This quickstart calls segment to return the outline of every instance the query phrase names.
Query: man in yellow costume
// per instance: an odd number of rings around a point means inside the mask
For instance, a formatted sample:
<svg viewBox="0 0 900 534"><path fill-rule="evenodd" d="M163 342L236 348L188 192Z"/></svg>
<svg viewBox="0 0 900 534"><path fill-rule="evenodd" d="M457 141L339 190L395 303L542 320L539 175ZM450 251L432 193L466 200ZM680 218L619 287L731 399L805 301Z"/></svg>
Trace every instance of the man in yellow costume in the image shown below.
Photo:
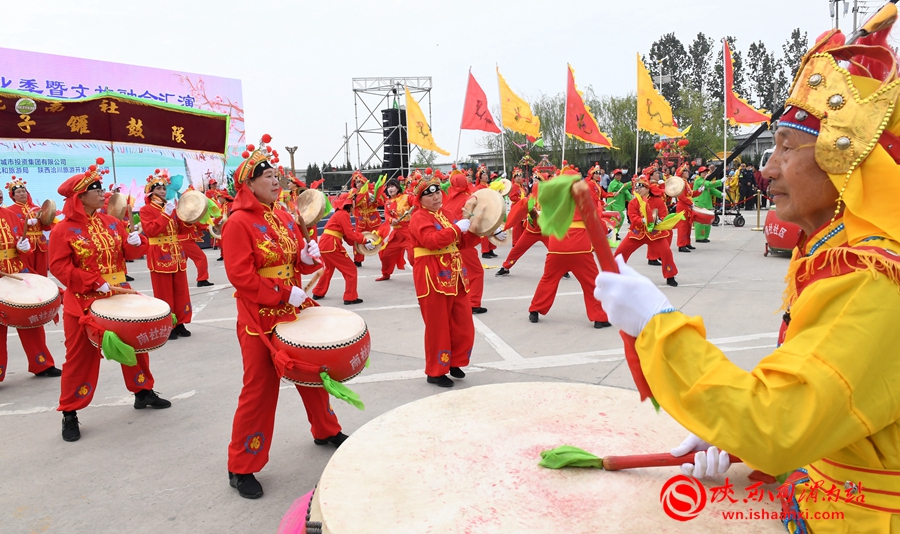
<svg viewBox="0 0 900 534"><path fill-rule="evenodd" d="M785 522L789 532L900 532L900 364L896 324L900 313L900 222L895 203L900 194L900 84L895 53L887 46L888 25L849 46L838 30L824 35L803 59L777 130L775 151L764 170L780 219L798 224L806 233L794 253L787 276L785 321L777 349L747 373L707 340L702 319L677 312L654 284L619 261L620 274L599 273L595 293L615 326L636 337L641 367L656 401L692 434L673 454L710 449L695 456L693 475L723 473L728 463L715 449L735 454L752 467L774 475L788 473L795 489L785 508L804 515ZM843 513L843 520L824 520L822 513Z"/></svg>

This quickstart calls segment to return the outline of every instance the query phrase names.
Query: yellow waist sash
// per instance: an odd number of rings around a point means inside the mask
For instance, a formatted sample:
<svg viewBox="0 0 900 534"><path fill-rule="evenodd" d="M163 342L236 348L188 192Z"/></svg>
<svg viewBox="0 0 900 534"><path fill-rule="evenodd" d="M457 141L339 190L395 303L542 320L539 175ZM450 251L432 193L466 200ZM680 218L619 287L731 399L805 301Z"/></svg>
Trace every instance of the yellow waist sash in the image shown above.
<svg viewBox="0 0 900 534"><path fill-rule="evenodd" d="M344 235L340 232L329 229L324 229L322 234L325 234L333 236L339 239L343 239Z"/></svg>
<svg viewBox="0 0 900 534"><path fill-rule="evenodd" d="M812 481L825 479L824 488L830 487L829 481L839 487L852 504L864 508L888 512L894 514L900 514L900 471L877 468L865 468L847 465L824 458L809 465L808 474ZM862 495L863 499L856 500L852 497Z"/></svg>
<svg viewBox="0 0 900 534"><path fill-rule="evenodd" d="M423 247L414 247L414 257L417 258L422 256L439 255L449 253L458 252L458 248L456 244L452 244L448 246L441 249L435 250L428 249Z"/></svg>
<svg viewBox="0 0 900 534"><path fill-rule="evenodd" d="M107 274L101 274L102 278L110 285L118 285L126 281L125 272L121 271L111 273Z"/></svg>
<svg viewBox="0 0 900 534"><path fill-rule="evenodd" d="M19 256L17 249L13 248L7 249L0 249L0 260L8 260L13 259Z"/></svg>
<svg viewBox="0 0 900 534"><path fill-rule="evenodd" d="M150 237L148 242L152 245L172 244L177 242L177 236L169 235L170 236L156 237Z"/></svg>
<svg viewBox="0 0 900 534"><path fill-rule="evenodd" d="M584 222L582 221L575 221L570 225L569 229L577 229L575 228L585 229L586 227Z"/></svg>
<svg viewBox="0 0 900 534"><path fill-rule="evenodd" d="M39 231L27 231L26 234L28 236L42 236L43 234L43 232Z"/></svg>
<svg viewBox="0 0 900 534"><path fill-rule="evenodd" d="M262 277L269 278L292 279L294 276L294 269L293 265L286 264L281 266L268 267L260 269L256 272Z"/></svg>

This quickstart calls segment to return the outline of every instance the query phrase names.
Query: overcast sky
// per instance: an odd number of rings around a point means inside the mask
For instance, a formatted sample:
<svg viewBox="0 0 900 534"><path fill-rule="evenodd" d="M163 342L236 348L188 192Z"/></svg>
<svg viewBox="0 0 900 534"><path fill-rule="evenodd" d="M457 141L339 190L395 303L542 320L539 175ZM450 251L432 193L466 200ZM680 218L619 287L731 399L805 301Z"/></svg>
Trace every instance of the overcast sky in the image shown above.
<svg viewBox="0 0 900 534"><path fill-rule="evenodd" d="M736 36L738 49L744 52L752 41L762 40L777 51L797 26L812 39L832 25L827 0L758 0L752 3L715 0L476 1L346 0L309 1L157 0L150 2L114 2L94 0L33 0L11 12L0 35L0 47L28 50L242 79L248 141L256 142L263 133L271 133L275 146L298 145L297 166L330 160L342 147L345 121L354 130L354 100L351 78L375 76L432 76L432 128L436 142L455 154L469 66L494 107L498 103L495 62L512 88L526 98L564 91L566 62L573 66L580 89L592 85L596 93L622 95L635 90L635 53L647 54L652 43L665 33L672 32L687 46L700 31L717 40L728 34ZM461 155L477 152L481 132L463 131ZM850 14L841 21L842 29L852 26ZM350 161L356 162L355 142Z"/></svg>

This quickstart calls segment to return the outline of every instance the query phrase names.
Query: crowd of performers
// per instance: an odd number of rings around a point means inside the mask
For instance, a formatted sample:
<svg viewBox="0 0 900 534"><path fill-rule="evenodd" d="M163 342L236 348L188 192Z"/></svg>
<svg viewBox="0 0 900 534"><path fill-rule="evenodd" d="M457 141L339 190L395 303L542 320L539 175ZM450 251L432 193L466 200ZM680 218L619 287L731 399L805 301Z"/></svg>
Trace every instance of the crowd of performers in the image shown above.
<svg viewBox="0 0 900 534"><path fill-rule="evenodd" d="M487 240L471 230L480 188L495 186L487 169L413 172L408 179L389 180L373 190L361 173L354 174L349 188L332 201L335 211L319 237L314 227L304 232L288 206L306 185L294 179L284 194L266 136L257 149L249 147L234 177L236 196L226 198L228 220L217 243L238 305L236 332L243 362L243 382L228 448L228 481L246 499L264 494L256 475L268 461L280 382L271 339L275 325L292 321L326 295L334 269L344 276L343 304L359 304L355 273L369 253L379 252L382 282L408 262L425 327L424 346L426 383L447 388L466 376L474 340L474 314L483 313L484 258L495 254L491 238L514 242L498 275L508 275L522 255L540 241L546 249L544 269L528 310L531 323L550 311L560 278L571 272L583 288L586 315L596 328L614 327L636 338L640 367L657 402L691 433L673 455L696 451L693 462L682 467L695 477L725 473L729 466L727 451L768 474L787 474L799 497L810 486L840 485L849 498L785 499L790 532L899 532L900 528L897 384L900 378L891 331L900 310L900 221L892 205L900 189L900 124L895 109L900 97L896 56L886 43L886 31L876 32L864 47L844 46L844 35L832 30L804 58L776 134L776 148L764 171L782 220L799 224L805 232L789 266L784 319L777 349L750 371L742 370L706 339L702 318L680 314L655 284L625 263L643 245L669 286L677 286L672 244L674 230L678 252L692 251L691 228L698 244L709 242L708 218L699 218L723 192L721 182L709 179L709 168L645 169L631 178L616 169L606 181L598 165L584 177L615 248L620 273L598 272L584 222L577 210L562 238L542 236L540 187L557 176L514 171L507 191L512 206L505 225ZM191 308L185 266L197 234L180 220L166 193L167 177L161 170L148 178L140 232L105 213L101 166L94 166L60 185L65 220L44 225L23 181L14 179L6 187L14 206L0 209L0 263L3 273L51 273L66 287L63 304L66 356L61 372L55 365L40 328L19 330L30 373L61 378L59 410L63 412L63 439L73 441L80 437L76 412L91 403L99 372L100 349L89 342L84 323L90 304L126 287L126 262L146 256L155 295L167 302L177 319L172 339L190 335ZM346 439L324 389L297 385L316 444L339 446ZM137 354L137 365L122 365L123 378L137 409L170 407L155 391L147 354ZM326 274L309 295L302 288L301 277L322 269ZM817 520L809 511L844 514L842 523ZM6 374L6 343L1 344L0 381ZM557 177L582 174L565 162ZM869 145L849 151L857 139L873 139ZM665 193L674 178L676 195ZM343 245L354 246L352 260Z"/></svg>

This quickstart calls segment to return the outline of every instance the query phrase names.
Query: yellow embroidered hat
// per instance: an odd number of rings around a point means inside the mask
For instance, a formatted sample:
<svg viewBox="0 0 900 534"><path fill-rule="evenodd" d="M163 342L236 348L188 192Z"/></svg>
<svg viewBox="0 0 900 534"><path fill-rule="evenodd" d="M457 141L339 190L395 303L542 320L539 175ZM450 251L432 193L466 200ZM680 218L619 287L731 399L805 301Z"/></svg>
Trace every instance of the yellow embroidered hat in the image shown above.
<svg viewBox="0 0 900 534"><path fill-rule="evenodd" d="M148 176L145 186L145 193L149 195L155 187L160 185L168 187L171 182L168 171L165 169L156 169L153 175Z"/></svg>
<svg viewBox="0 0 900 534"><path fill-rule="evenodd" d="M896 216L896 200L900 195L900 117L896 107L900 99L900 82L897 56L886 42L893 22L889 22L878 30L848 46L845 37L838 29L822 35L804 57L793 83L784 116L778 123L779 127L794 128L816 136L815 157L818 166L828 174L839 195L836 213L844 206L843 220L851 245L869 236L883 236L900 242L900 217Z"/></svg>
<svg viewBox="0 0 900 534"><path fill-rule="evenodd" d="M236 190L241 188L246 182L263 174L264 171L271 168L275 169L279 161L278 154L269 144L272 139L268 133L262 136L258 148L251 144L247 145L246 149L242 154L244 161L240 163L234 172L233 180Z"/></svg>
<svg viewBox="0 0 900 534"><path fill-rule="evenodd" d="M12 181L5 183L5 188L7 189L9 198L14 201L14 194L16 189L21 188L25 188L27 183L24 180L13 175L10 180Z"/></svg>

